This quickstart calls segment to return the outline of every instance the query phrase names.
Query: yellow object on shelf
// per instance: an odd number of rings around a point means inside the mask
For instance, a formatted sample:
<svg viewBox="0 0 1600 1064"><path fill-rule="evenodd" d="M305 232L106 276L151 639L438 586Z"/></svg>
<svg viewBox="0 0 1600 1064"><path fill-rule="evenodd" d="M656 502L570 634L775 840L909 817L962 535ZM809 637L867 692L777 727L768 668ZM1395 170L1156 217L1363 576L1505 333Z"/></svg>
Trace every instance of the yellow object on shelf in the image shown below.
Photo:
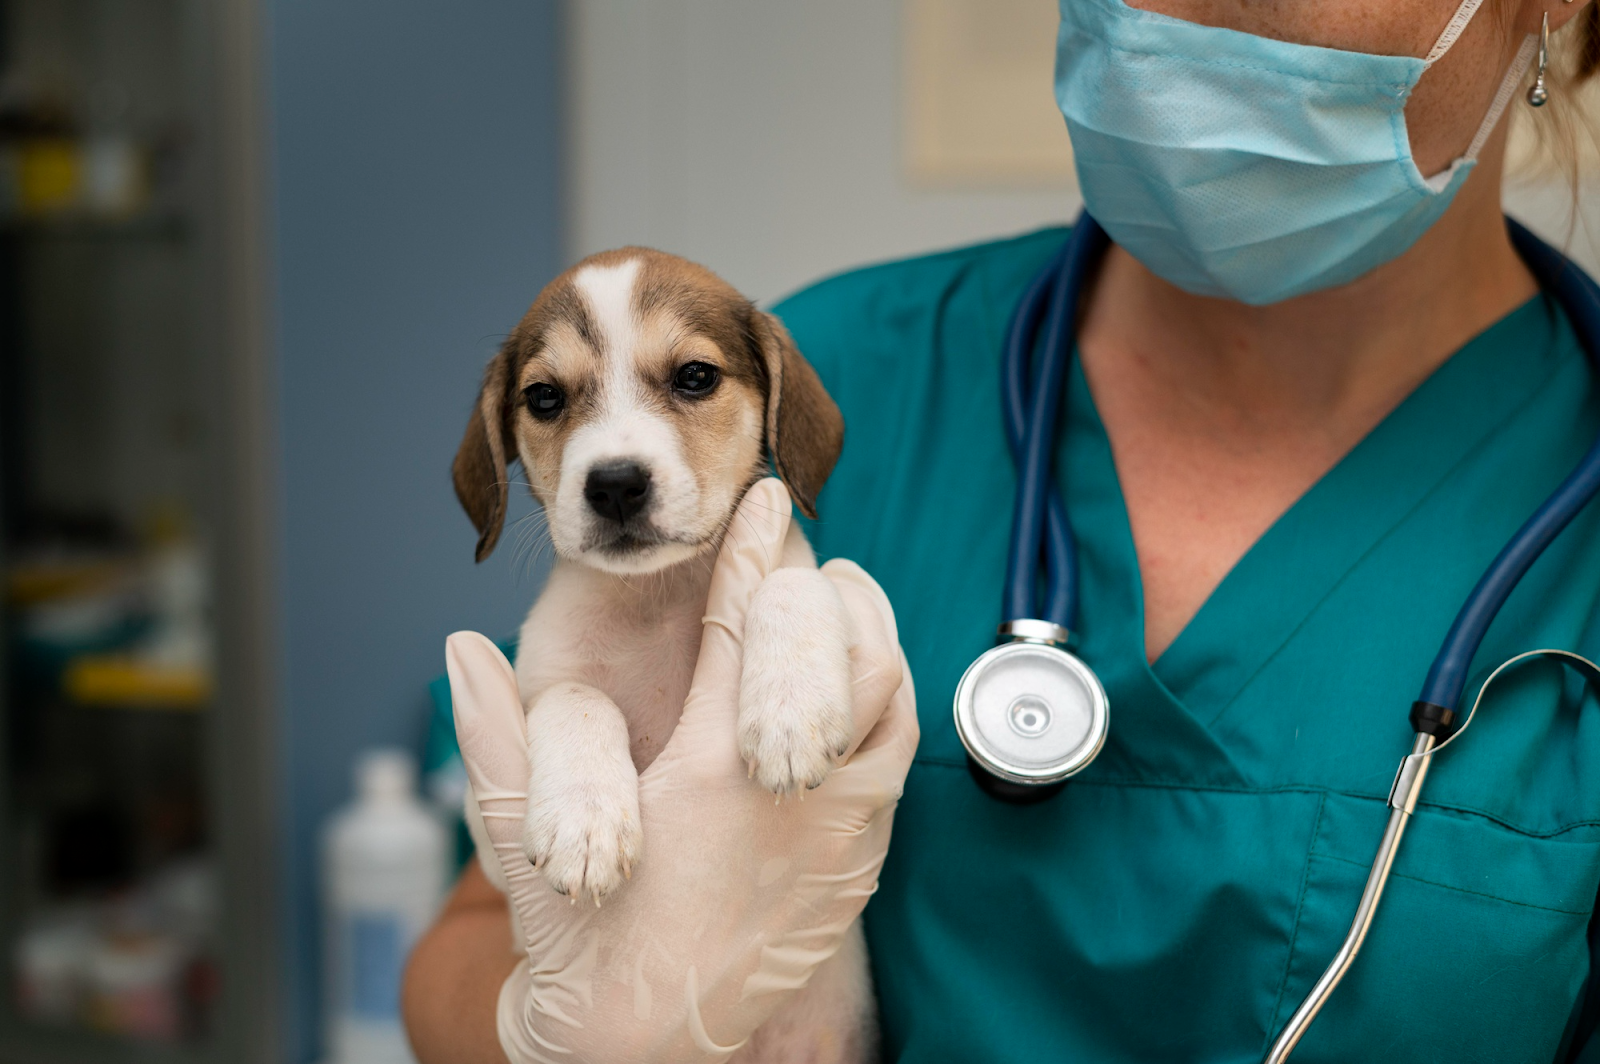
<svg viewBox="0 0 1600 1064"><path fill-rule="evenodd" d="M95 557L51 559L16 564L6 571L4 583L6 598L13 603L29 604L103 588L128 575L131 566L127 558Z"/></svg>
<svg viewBox="0 0 1600 1064"><path fill-rule="evenodd" d="M43 138L24 142L20 151L18 182L20 204L24 213L33 215L64 210L75 205L78 198L82 167L80 150L76 143L66 138Z"/></svg>
<svg viewBox="0 0 1600 1064"><path fill-rule="evenodd" d="M125 656L93 655L76 658L68 665L63 680L64 692L75 701L85 705L137 709L157 709L173 711L196 711L204 708L213 693L211 679L205 670L191 666L160 665Z"/></svg>

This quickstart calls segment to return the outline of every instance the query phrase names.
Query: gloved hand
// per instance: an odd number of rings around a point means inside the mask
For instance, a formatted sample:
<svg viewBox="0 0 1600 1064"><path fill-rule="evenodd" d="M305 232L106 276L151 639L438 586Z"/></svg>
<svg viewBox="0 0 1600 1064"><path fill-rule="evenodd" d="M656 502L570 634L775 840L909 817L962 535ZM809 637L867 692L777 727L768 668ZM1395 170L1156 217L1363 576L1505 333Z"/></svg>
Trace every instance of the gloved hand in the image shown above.
<svg viewBox="0 0 1600 1064"><path fill-rule="evenodd" d="M663 751L641 776L639 794L644 846L630 883L598 909L554 893L523 855L521 837L528 759L523 710L512 668L488 639L467 631L449 637L447 661L463 757L528 955L503 985L498 1004L499 1041L512 1064L714 1061L728 1057L833 954L874 890L890 837L892 817L919 737L914 694L889 603L878 585L854 563L834 560L823 567L852 615L858 640L851 651L856 746L821 786L798 799L779 800L752 780L736 746L742 635L747 607L757 586L777 564L791 519L788 496L775 479L752 486L736 514L713 573L698 664L679 725Z"/></svg>

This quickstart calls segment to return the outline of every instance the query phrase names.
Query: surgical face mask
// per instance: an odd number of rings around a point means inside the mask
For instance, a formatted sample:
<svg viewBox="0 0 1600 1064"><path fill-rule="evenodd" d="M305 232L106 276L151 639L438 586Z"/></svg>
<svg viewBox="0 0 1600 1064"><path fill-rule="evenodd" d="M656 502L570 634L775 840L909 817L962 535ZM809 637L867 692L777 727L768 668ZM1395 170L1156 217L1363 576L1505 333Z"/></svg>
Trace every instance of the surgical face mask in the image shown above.
<svg viewBox="0 0 1600 1064"><path fill-rule="evenodd" d="M1188 292L1262 305L1345 283L1402 254L1442 215L1469 174L1537 48L1533 37L1526 40L1465 154L1432 178L1421 175L1411 155L1403 107L1422 74L1449 51L1483 0L1464 0L1426 58L1371 55L1279 41L1136 10L1119 0L1061 0L1055 91L1069 129L1085 206L1112 238L1154 273Z"/></svg>

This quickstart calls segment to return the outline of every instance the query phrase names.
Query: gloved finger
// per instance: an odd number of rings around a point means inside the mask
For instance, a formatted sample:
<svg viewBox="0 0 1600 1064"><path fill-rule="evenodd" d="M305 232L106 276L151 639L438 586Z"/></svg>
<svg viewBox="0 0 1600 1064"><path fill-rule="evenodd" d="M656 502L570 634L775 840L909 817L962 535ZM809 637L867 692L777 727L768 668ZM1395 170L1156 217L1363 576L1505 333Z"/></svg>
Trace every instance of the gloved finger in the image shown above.
<svg viewBox="0 0 1600 1064"><path fill-rule="evenodd" d="M845 586L852 586L863 592L876 608L898 666L898 677L891 671L888 678L877 682L893 681L895 685L882 715L858 746L858 751L872 750L888 757L898 779L904 780L920 738L914 684L908 662L898 640L898 627L892 606L879 584L857 564L845 559L833 559L821 567L844 593Z"/></svg>
<svg viewBox="0 0 1600 1064"><path fill-rule="evenodd" d="M853 741L845 756L845 761L877 724L903 679L900 650L896 641L894 617L886 596L876 582L855 563L837 558L824 566L822 571L834 584L850 616L856 639L850 650L852 687Z"/></svg>
<svg viewBox="0 0 1600 1064"><path fill-rule="evenodd" d="M498 648L479 632L461 631L447 637L446 660L458 740L473 796L483 817L484 827L501 866L513 886L534 873L522 852L521 833L529 768L524 713L514 671Z"/></svg>
<svg viewBox="0 0 1600 1064"><path fill-rule="evenodd" d="M713 571L704 618L707 629L719 628L731 634L737 642L742 639L745 618L751 597L764 578L779 566L792 519L792 507L787 491L780 480L768 477L756 482L746 493L731 519Z"/></svg>
<svg viewBox="0 0 1600 1064"><path fill-rule="evenodd" d="M823 786L835 803L835 808L849 813L834 827L846 834L864 829L868 820L899 800L920 737L914 686L903 652L899 657L902 679L877 723L847 763L837 770Z"/></svg>
<svg viewBox="0 0 1600 1064"><path fill-rule="evenodd" d="M718 750L732 768L738 763L735 742L744 627L750 600L765 577L779 566L791 521L791 503L785 487L776 478L764 478L748 490L732 518L713 571L705 612L701 645L691 686L678 725L656 763L669 764L689 749L704 757Z"/></svg>
<svg viewBox="0 0 1600 1064"><path fill-rule="evenodd" d="M894 781L896 797L913 760L920 737L920 727L917 716L914 684L908 664L902 651L899 655L901 666L901 681L891 697L876 726L861 743L846 770L851 771L862 769L886 781Z"/></svg>

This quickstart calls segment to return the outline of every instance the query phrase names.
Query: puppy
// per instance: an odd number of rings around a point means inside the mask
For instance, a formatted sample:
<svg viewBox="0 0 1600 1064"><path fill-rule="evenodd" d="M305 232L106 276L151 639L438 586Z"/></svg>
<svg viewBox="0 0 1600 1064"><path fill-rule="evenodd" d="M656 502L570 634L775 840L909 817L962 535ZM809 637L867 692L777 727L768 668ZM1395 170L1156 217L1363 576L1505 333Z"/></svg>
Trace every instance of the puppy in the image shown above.
<svg viewBox="0 0 1600 1064"><path fill-rule="evenodd" d="M676 727L695 665L713 561L743 493L772 464L800 511L815 517L815 499L842 449L842 416L782 326L705 268L656 250L628 248L588 257L543 290L490 365L453 467L456 494L478 531L477 560L487 558L501 534L508 497L508 463L520 461L533 496L541 505L557 561L523 625L515 668L532 738L524 849L555 891L596 902L622 887L635 863L648 859L640 830L637 775L654 760ZM797 525L791 528L779 567L759 587L749 607L736 738L754 782L780 796L820 785L852 740L848 614ZM766 1024L736 1060L813 1059L820 1044L839 1046L838 1062L868 1060L875 1043L870 982L859 927L798 998ZM492 858L484 869L503 891L504 880ZM479 857L489 855L478 821Z"/></svg>

